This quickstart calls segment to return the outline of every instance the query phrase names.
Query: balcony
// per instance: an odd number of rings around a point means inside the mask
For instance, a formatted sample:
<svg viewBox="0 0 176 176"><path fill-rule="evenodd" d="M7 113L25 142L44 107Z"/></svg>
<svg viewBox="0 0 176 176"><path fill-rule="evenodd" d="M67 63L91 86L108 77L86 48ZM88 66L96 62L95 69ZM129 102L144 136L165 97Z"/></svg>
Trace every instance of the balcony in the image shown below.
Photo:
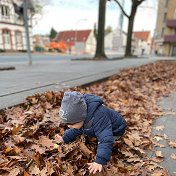
<svg viewBox="0 0 176 176"><path fill-rule="evenodd" d="M176 28L176 19L170 19L172 20L167 20L166 23L167 27Z"/></svg>
<svg viewBox="0 0 176 176"><path fill-rule="evenodd" d="M165 35L164 38L164 42L172 42L170 43L175 42L176 42L176 34L174 35Z"/></svg>

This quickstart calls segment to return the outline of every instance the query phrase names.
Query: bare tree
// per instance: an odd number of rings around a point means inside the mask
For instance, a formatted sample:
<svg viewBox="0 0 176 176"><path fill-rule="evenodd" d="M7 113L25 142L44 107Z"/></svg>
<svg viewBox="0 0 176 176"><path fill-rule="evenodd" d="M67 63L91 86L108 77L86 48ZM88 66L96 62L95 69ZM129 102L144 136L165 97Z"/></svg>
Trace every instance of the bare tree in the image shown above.
<svg viewBox="0 0 176 176"><path fill-rule="evenodd" d="M127 14L122 6L118 0L114 0L119 6L123 13L128 19L128 25L127 40L125 54L126 57L131 57L132 55L131 47L132 39L133 28L135 16L137 11L137 9L142 2L147 1L145 0L131 0L132 2L130 15Z"/></svg>
<svg viewBox="0 0 176 176"><path fill-rule="evenodd" d="M104 43L105 27L105 20L106 8L106 4L107 0L99 0L99 8L98 23L98 30L97 39L96 52L94 58L95 59L99 60L102 59L106 58L105 52L104 49Z"/></svg>
<svg viewBox="0 0 176 176"><path fill-rule="evenodd" d="M31 0L32 6L33 4L34 10L32 12L30 17L28 18L32 18L33 26L35 26L38 22L39 21L41 20L45 12L44 11L44 7L48 6L49 5L53 5L52 1L50 0Z"/></svg>

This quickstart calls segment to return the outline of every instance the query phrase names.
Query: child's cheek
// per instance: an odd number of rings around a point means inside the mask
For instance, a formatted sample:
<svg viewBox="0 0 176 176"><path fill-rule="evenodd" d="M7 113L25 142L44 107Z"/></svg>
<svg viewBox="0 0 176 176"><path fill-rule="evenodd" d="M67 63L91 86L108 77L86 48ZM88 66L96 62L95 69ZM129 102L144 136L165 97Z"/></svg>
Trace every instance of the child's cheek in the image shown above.
<svg viewBox="0 0 176 176"><path fill-rule="evenodd" d="M68 125L68 128L72 128L72 126L70 125Z"/></svg>

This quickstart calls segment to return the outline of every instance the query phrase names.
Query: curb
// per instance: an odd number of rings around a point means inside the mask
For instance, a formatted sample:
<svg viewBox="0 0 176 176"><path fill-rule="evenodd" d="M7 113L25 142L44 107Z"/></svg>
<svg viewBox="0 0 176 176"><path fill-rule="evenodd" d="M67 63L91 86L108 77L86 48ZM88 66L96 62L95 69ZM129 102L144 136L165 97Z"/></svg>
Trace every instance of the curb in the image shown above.
<svg viewBox="0 0 176 176"><path fill-rule="evenodd" d="M0 71L11 70L15 70L16 68L12 66L10 67L0 67Z"/></svg>

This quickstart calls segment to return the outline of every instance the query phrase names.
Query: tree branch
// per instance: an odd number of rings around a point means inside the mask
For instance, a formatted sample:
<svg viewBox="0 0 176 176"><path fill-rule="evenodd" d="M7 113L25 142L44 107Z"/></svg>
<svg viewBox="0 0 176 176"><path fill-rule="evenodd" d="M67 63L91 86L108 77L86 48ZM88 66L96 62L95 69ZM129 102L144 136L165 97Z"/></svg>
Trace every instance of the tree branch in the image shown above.
<svg viewBox="0 0 176 176"><path fill-rule="evenodd" d="M118 5L123 13L127 18L131 18L130 17L124 10L122 6L119 2L118 0L114 0Z"/></svg>
<svg viewBox="0 0 176 176"><path fill-rule="evenodd" d="M139 6L143 2L147 0L137 0L136 4L137 3L137 6ZM134 0L133 0L134 1ZM134 3L134 2L133 3Z"/></svg>

